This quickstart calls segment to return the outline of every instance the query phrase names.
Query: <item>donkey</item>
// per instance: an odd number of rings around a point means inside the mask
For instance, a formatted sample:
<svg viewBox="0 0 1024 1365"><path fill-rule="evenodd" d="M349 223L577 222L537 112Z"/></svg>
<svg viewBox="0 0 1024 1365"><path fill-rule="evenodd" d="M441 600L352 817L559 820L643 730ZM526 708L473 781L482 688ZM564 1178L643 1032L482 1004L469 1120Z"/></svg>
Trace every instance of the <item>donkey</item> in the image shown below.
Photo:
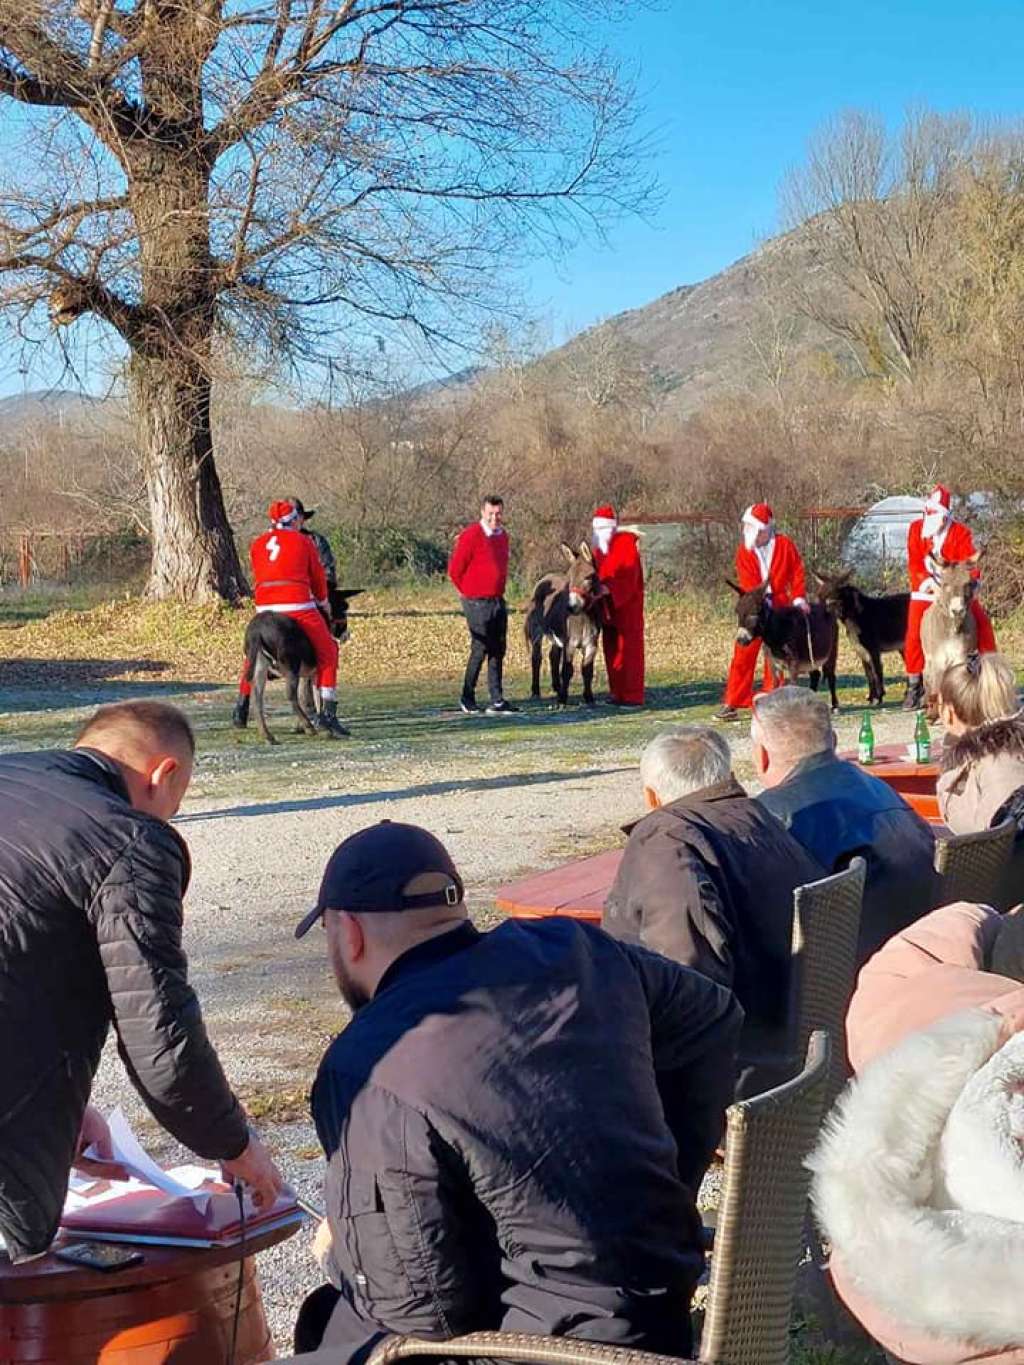
<svg viewBox="0 0 1024 1365"><path fill-rule="evenodd" d="M531 651L532 680L531 697L540 697L541 650L545 639L550 641L549 657L552 691L557 695L559 706L567 706L575 654L580 653L584 703L594 707L593 682L594 664L603 617L602 599L608 590L599 582L590 544L583 540L577 551L563 541L561 549L568 563L568 572L546 574L535 586L525 622L525 636Z"/></svg>
<svg viewBox="0 0 1024 1365"><path fill-rule="evenodd" d="M872 597L850 582L852 569L829 575L814 572L814 577L818 585L817 600L837 616L863 665L869 689L868 704L883 707L885 693L882 654L897 652L903 656L910 599L908 592Z"/></svg>
<svg viewBox="0 0 1024 1365"><path fill-rule="evenodd" d="M296 718L294 733L312 735L318 732L313 719L319 709L319 692L315 689L316 659L312 644L300 625L286 614L275 612L260 612L250 618L245 635L245 653L256 711L257 727L262 738L271 745L278 742L267 726L264 705L264 695L266 682L280 676L285 680L288 699ZM329 589L331 632L342 645L348 638L348 607L350 600L361 593L363 589L345 590ZM247 722L249 710L244 704L238 722L242 728Z"/></svg>
<svg viewBox="0 0 1024 1365"><path fill-rule="evenodd" d="M758 638L762 640L773 667L786 674L790 683L795 683L800 675L808 674L812 690L817 692L822 674L828 683L833 713L839 709L836 693L836 664L838 645L838 624L834 614L820 603L813 603L807 616L797 607L774 607L767 595L767 581L752 591L745 591L729 578L727 583L737 595L736 611L738 624L736 639L739 644L748 645Z"/></svg>
<svg viewBox="0 0 1024 1365"><path fill-rule="evenodd" d="M977 626L970 605L978 586L972 572L978 555L963 563L949 563L939 556L933 556L939 569L938 584L934 600L921 617L921 641L925 658L924 680L928 717L933 720L938 716L937 690L939 681L944 670L953 664L961 662L977 648Z"/></svg>

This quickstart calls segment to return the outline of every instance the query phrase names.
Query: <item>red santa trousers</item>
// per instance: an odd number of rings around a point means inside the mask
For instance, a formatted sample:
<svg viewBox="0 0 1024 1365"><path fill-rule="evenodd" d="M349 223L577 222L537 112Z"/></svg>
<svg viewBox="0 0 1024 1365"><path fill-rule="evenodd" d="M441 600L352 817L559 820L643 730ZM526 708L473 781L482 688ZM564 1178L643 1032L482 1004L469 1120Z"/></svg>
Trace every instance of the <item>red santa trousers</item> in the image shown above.
<svg viewBox="0 0 1024 1365"><path fill-rule="evenodd" d="M334 689L337 682L338 660L338 644L331 632L321 612L314 607L299 611L282 612L300 624L309 638L315 651L317 668L316 683L319 688ZM248 675L248 659L244 663L238 691L243 698L251 694L251 685Z"/></svg>
<svg viewBox="0 0 1024 1365"><path fill-rule="evenodd" d="M736 709L751 708L754 694L754 682L759 654L763 643L758 637L746 645L735 643L723 700L724 704ZM774 671L766 653L764 658L762 691L770 691L781 685L782 677Z"/></svg>
<svg viewBox="0 0 1024 1365"><path fill-rule="evenodd" d="M928 600L911 599L909 610L905 647L905 666L908 675L920 675L924 672L925 661L920 632L922 617L931 604ZM994 631L986 612L976 598L971 598L970 609L977 627L978 649L980 653L996 652L997 646Z"/></svg>
<svg viewBox="0 0 1024 1365"><path fill-rule="evenodd" d="M642 705L644 701L645 658L644 653L644 613L642 596L638 596L625 605L614 609L614 622L606 623L603 628L603 648L610 695L613 701L626 704Z"/></svg>

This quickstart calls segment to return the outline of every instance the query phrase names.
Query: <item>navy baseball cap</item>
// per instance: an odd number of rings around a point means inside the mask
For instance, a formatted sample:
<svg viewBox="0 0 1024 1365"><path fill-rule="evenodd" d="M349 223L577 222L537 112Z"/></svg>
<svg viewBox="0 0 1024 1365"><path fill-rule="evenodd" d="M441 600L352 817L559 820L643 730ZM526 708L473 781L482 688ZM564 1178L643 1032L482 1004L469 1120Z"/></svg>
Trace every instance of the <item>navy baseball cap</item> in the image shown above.
<svg viewBox="0 0 1024 1365"><path fill-rule="evenodd" d="M301 938L329 908L358 913L390 913L407 910L458 905L464 899L464 886L448 852L436 837L418 826L384 820L347 838L335 849L324 872L316 905L304 916L295 929L295 938Z"/></svg>

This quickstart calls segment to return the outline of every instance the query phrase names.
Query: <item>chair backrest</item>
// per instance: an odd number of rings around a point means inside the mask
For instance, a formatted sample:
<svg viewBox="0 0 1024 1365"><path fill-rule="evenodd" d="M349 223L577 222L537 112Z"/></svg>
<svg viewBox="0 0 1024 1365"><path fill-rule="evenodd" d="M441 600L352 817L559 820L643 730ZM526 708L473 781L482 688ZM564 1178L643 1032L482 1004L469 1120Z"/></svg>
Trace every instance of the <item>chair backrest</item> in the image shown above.
<svg viewBox="0 0 1024 1365"><path fill-rule="evenodd" d="M845 871L795 888L792 943L789 1038L797 1067L806 1056L813 1031L824 1030L829 1034L831 1046L830 1074L826 1097L827 1107L838 1095L846 1079L845 1018L854 987L866 865L864 859L856 857Z"/></svg>
<svg viewBox="0 0 1024 1365"><path fill-rule="evenodd" d="M365 1365L390 1365L396 1361L419 1357L498 1359L514 1362L535 1362L539 1365L686 1365L682 1358L644 1352L633 1348L612 1346L569 1337L551 1337L518 1332L482 1331L452 1339L431 1341L411 1337L393 1336L385 1338L375 1346ZM317 1364L317 1356L303 1355L295 1359L295 1365ZM325 1355L323 1365L335 1365Z"/></svg>
<svg viewBox="0 0 1024 1365"><path fill-rule="evenodd" d="M810 1176L803 1163L813 1146L825 1107L829 1078L830 1038L819 1030L810 1039L805 1068L796 1078L728 1109L723 1191L718 1216L707 1310L699 1358L710 1365L785 1365L789 1358L789 1327L798 1262L801 1255Z"/></svg>
<svg viewBox="0 0 1024 1365"><path fill-rule="evenodd" d="M1016 832L1016 823L1009 818L995 828L936 840L935 868L940 877L938 906L961 900L991 904L998 902L1003 888L1005 871L1012 853Z"/></svg>

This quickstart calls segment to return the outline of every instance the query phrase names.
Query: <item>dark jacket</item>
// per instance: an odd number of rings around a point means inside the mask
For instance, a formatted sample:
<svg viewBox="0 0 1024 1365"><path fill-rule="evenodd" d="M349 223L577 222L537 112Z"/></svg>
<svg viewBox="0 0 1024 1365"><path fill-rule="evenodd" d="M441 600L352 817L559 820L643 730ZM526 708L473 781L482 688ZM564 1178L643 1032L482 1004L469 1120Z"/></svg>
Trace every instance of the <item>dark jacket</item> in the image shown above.
<svg viewBox="0 0 1024 1365"><path fill-rule="evenodd" d="M332 1236L330 1276L343 1293L323 1341L358 1359L381 1331L444 1338L474 1330L501 1329L577 1337L684 1355L689 1351L689 1302L704 1261L693 1193L720 1138L742 1013L729 991L656 955L616 943L595 927L555 918L529 923L510 921L483 935L468 923L401 955L323 1059L311 1097L314 1120L329 1163L325 1189Z"/></svg>
<svg viewBox="0 0 1024 1365"><path fill-rule="evenodd" d="M629 841L603 912L603 927L617 938L651 948L732 988L746 1015L741 1054L751 1057L784 1047L791 950L794 887L826 876L820 865L732 779L694 793L654 810L631 827Z"/></svg>
<svg viewBox="0 0 1024 1365"><path fill-rule="evenodd" d="M844 868L857 854L866 860L867 870L858 954L860 965L886 941L934 907L938 887L934 867L934 837L928 824L885 782L828 750L801 760L782 783L760 794L757 798L830 873Z"/></svg>
<svg viewBox="0 0 1024 1365"><path fill-rule="evenodd" d="M0 1232L16 1258L45 1250L56 1232L82 1118L110 1023L116 1026L120 1054L134 1084L156 1119L186 1146L205 1158L230 1159L240 1154L248 1139L245 1121L207 1037L181 945L182 897L191 871L186 846L170 825L133 809L116 765L95 751L83 749L0 756L0 1033L5 1041L0 1069Z"/></svg>

